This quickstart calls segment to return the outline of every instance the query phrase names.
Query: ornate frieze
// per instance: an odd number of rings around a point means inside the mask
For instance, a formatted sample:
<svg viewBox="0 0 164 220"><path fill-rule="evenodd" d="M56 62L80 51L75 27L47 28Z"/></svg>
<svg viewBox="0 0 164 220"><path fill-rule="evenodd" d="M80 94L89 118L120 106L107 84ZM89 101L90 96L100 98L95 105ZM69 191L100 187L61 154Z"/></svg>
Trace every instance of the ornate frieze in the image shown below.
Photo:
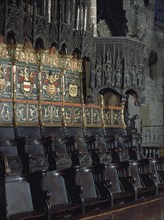
<svg viewBox="0 0 164 220"><path fill-rule="evenodd" d="M79 127L83 126L90 127L122 127L121 108L116 109L114 106L109 109L99 105L93 104L84 104L83 100L82 81L82 60L71 57L73 56L60 55L52 48L48 51L44 50L34 51L29 44L23 45L9 45L4 48L4 44L0 44L0 50L5 49L8 55L8 58L0 57L2 61L0 64L0 95L1 99L0 106L0 120L3 124L19 126L68 126ZM108 48L105 58L105 67L101 55L96 62L97 73L105 70L104 75L99 75L100 80L95 78L95 88L99 89L104 85L120 87L119 75L122 67L122 53L118 48L115 55L117 63L115 62L111 51ZM113 69L117 75L117 78L113 73ZM32 59L30 58L33 53Z"/></svg>
<svg viewBox="0 0 164 220"><path fill-rule="evenodd" d="M13 95L12 92L12 77L11 68L11 64L7 63L6 63L1 60L0 63L0 99L11 99Z"/></svg>
<svg viewBox="0 0 164 220"><path fill-rule="evenodd" d="M78 126L78 127L80 126L81 128L82 124L82 109L81 104L73 104L73 103L70 105L67 104L69 103L64 103L64 122L66 126Z"/></svg>
<svg viewBox="0 0 164 220"><path fill-rule="evenodd" d="M1 100L0 105L0 125L3 126L8 125L12 125L13 121L13 105L12 100L8 99L7 101L6 99L6 103L4 100Z"/></svg>
<svg viewBox="0 0 164 220"><path fill-rule="evenodd" d="M113 37L109 38L94 38L94 52L93 59L91 65L91 73L90 82L89 86L91 87L91 92L90 94L93 98L99 92L105 88L109 88L114 90L124 96L128 90L134 90L141 96L145 86L144 79L143 66L144 68L143 61L144 57L143 56L143 49L144 45L140 42L129 39L125 37Z"/></svg>
<svg viewBox="0 0 164 220"><path fill-rule="evenodd" d="M15 108L15 122L17 126L24 125L24 126L37 125L39 124L39 117L38 104L34 102L32 103L25 101L21 100L23 101L17 102L16 101Z"/></svg>
<svg viewBox="0 0 164 220"><path fill-rule="evenodd" d="M101 117L100 106L96 105L86 105L85 108L85 113L86 127L101 127Z"/></svg>
<svg viewBox="0 0 164 220"><path fill-rule="evenodd" d="M48 103L50 104L41 103L42 119L42 125L47 125L52 126L57 125L61 126L61 103L60 106L58 102L58 105L53 105L56 103Z"/></svg>

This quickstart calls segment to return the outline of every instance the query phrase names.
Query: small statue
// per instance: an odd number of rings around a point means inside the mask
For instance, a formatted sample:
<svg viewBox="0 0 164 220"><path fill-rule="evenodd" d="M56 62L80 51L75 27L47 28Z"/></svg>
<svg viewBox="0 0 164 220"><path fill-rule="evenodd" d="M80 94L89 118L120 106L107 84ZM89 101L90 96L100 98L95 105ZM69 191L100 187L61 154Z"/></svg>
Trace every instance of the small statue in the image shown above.
<svg viewBox="0 0 164 220"><path fill-rule="evenodd" d="M136 121L139 117L138 114L136 114L131 118L126 118L126 125L127 125L126 129L128 133L137 133L138 131L136 127Z"/></svg>

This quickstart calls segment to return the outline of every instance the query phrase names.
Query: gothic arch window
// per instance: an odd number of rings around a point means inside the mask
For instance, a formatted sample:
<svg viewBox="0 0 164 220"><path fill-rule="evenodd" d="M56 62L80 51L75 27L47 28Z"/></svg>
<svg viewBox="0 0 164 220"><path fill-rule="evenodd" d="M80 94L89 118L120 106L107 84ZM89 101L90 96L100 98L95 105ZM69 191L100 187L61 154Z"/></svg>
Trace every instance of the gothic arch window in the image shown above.
<svg viewBox="0 0 164 220"><path fill-rule="evenodd" d="M64 42L61 47L60 54L65 55L67 54L67 46Z"/></svg>
<svg viewBox="0 0 164 220"><path fill-rule="evenodd" d="M44 49L44 43L43 39L39 37L40 38L37 38L35 45L35 49Z"/></svg>
<svg viewBox="0 0 164 220"><path fill-rule="evenodd" d="M112 92L108 92L104 94L104 106L120 106L121 102L120 101L120 96L116 94L115 94Z"/></svg>
<svg viewBox="0 0 164 220"><path fill-rule="evenodd" d="M157 77L157 68L158 56L157 51L156 53L153 49L150 54L148 62L150 73L150 78L152 79L156 79Z"/></svg>
<svg viewBox="0 0 164 220"><path fill-rule="evenodd" d="M74 58L80 58L81 52L78 48L76 48L73 50L73 54L72 54Z"/></svg>
<svg viewBox="0 0 164 220"><path fill-rule="evenodd" d="M7 44L16 44L16 40L15 33L13 31L9 31L11 32L8 32L6 39Z"/></svg>

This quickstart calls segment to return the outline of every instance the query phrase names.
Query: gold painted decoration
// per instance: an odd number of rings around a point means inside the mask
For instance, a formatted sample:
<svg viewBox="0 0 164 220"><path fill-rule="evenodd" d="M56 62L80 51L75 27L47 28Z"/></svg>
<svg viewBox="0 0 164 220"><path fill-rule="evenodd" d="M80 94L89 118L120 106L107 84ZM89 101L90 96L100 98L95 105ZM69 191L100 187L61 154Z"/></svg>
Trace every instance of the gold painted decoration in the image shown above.
<svg viewBox="0 0 164 220"><path fill-rule="evenodd" d="M85 116L86 126L89 127L101 127L101 116L100 107L99 109L97 105L89 105L85 107Z"/></svg>
<svg viewBox="0 0 164 220"><path fill-rule="evenodd" d="M105 110L107 109L104 109L104 121L105 125L110 126L112 125L112 119L111 121L112 117L111 110L109 109Z"/></svg>
<svg viewBox="0 0 164 220"><path fill-rule="evenodd" d="M10 125L12 122L13 115L12 110L12 103L4 103L4 102L2 103L1 101L0 106L0 119L1 125L4 125L9 123Z"/></svg>
<svg viewBox="0 0 164 220"><path fill-rule="evenodd" d="M49 105L42 103L42 120L45 126L46 125L50 126L54 125L53 126L57 124L57 125L61 125L61 106L55 105L53 105L49 104Z"/></svg>
<svg viewBox="0 0 164 220"><path fill-rule="evenodd" d="M81 123L81 108L79 107L74 107L73 114L73 123L76 124L77 123Z"/></svg>
<svg viewBox="0 0 164 220"><path fill-rule="evenodd" d="M30 63L32 64L36 64L39 66L50 66L51 68L55 67L64 69L74 71L82 72L82 59L77 59L70 55L62 55L57 52L54 47L52 47L48 50L37 50L33 49L31 42L25 42L25 44L12 44L8 45L3 42L3 41L0 36L0 59L10 59L10 61L14 64L19 61L20 62L25 62L26 64Z"/></svg>
<svg viewBox="0 0 164 220"><path fill-rule="evenodd" d="M0 63L0 97L3 98L12 98L12 86L11 71L11 65L4 63Z"/></svg>
<svg viewBox="0 0 164 220"><path fill-rule="evenodd" d="M113 110L113 126L121 126L121 111L119 110Z"/></svg>
<svg viewBox="0 0 164 220"><path fill-rule="evenodd" d="M92 115L93 125L99 125L100 127L101 123L101 118L100 113L100 109L93 109L92 111Z"/></svg>
<svg viewBox="0 0 164 220"><path fill-rule="evenodd" d="M38 120L39 116L38 111L38 106L37 104L27 103L16 103L16 120L15 120L17 125L21 125L22 124L26 126L31 125L38 125Z"/></svg>

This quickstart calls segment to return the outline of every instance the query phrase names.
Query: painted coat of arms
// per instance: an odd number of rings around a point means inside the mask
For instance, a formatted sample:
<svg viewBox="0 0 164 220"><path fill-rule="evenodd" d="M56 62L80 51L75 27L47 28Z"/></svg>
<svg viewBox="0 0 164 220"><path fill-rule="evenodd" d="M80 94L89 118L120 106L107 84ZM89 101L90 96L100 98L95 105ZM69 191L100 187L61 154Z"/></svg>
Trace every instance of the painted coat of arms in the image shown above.
<svg viewBox="0 0 164 220"><path fill-rule="evenodd" d="M18 83L20 83L20 86L21 90L24 94L25 95L29 95L27 94L32 93L33 88L36 87L35 82L36 75L35 72L31 72L27 67L23 68L20 68L19 71L19 76Z"/></svg>
<svg viewBox="0 0 164 220"><path fill-rule="evenodd" d="M69 86L69 95L72 97L76 97L78 93L78 86L74 77L72 78L71 78Z"/></svg>
<svg viewBox="0 0 164 220"><path fill-rule="evenodd" d="M43 88L49 96L53 97L57 95L60 91L59 83L58 81L60 77L60 74L58 73L54 73L51 71L48 72L50 73L45 73L44 76L44 83Z"/></svg>

